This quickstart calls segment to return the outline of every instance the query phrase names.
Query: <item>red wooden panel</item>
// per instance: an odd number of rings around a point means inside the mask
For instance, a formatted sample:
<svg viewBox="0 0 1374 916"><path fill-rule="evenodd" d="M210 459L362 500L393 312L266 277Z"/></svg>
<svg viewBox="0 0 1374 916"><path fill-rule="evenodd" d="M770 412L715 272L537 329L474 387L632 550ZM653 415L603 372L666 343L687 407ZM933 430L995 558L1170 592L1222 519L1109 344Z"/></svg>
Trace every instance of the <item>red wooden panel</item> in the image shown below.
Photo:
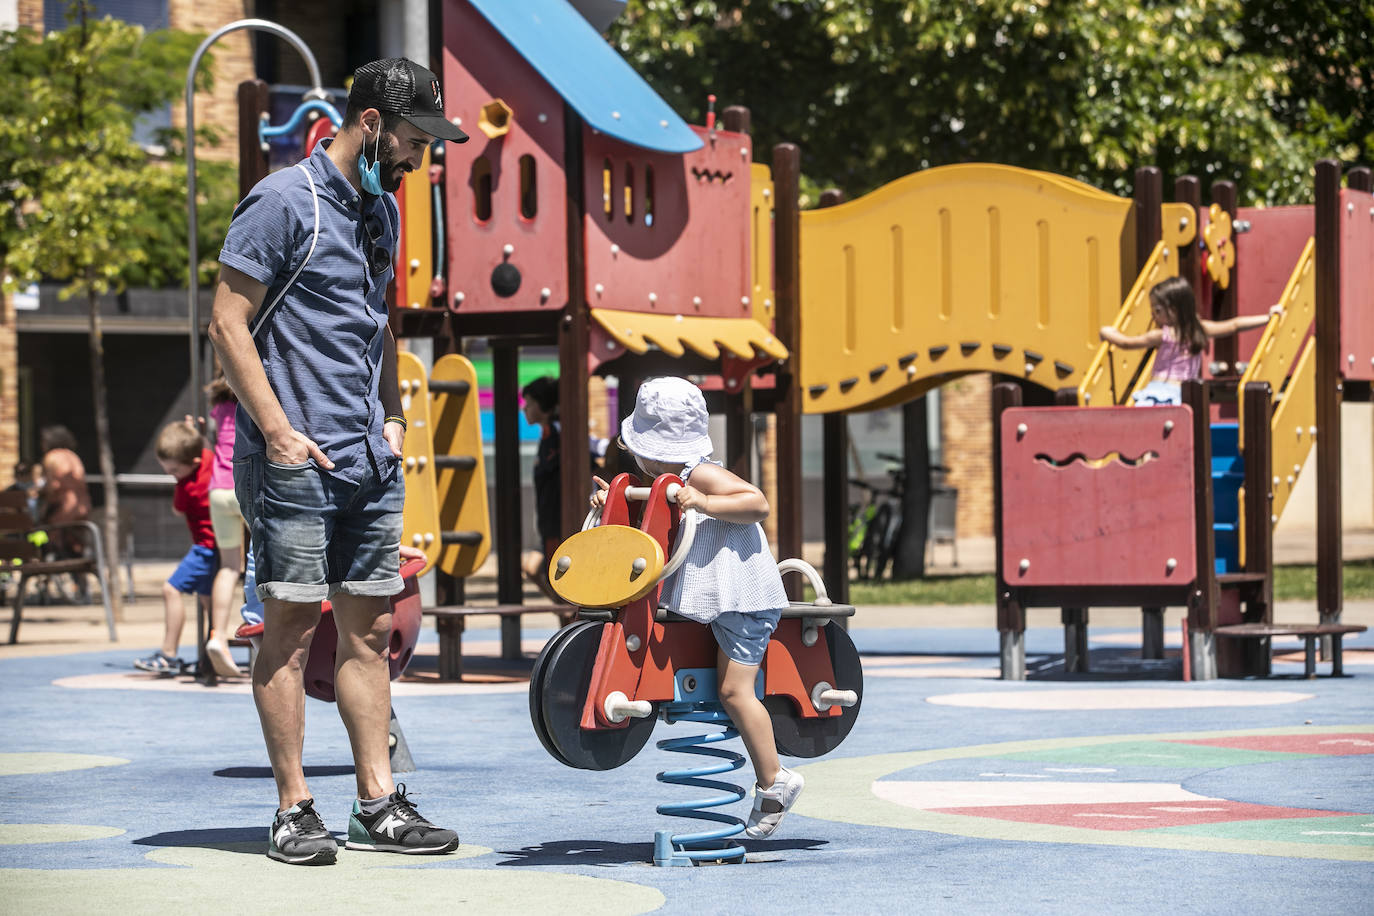
<svg viewBox="0 0 1374 916"><path fill-rule="evenodd" d="M1344 188L1341 192L1341 331L1340 368L1346 379L1374 380L1374 194Z"/></svg>
<svg viewBox="0 0 1374 916"><path fill-rule="evenodd" d="M714 132L693 128L705 141L702 148L689 154L663 154L633 147L587 129L584 139L585 242L587 270L587 300L591 307L686 316L750 317L750 185L751 141L748 135L720 130ZM630 208L626 209L627 176L631 191ZM605 193L607 162L610 174L610 193ZM652 221L645 219L652 197ZM652 168L652 184L645 178Z"/></svg>
<svg viewBox="0 0 1374 916"><path fill-rule="evenodd" d="M1237 220L1250 221L1251 231L1236 235L1237 257L1237 315L1262 315L1279 300L1306 243L1314 231L1314 209L1311 205L1268 208L1238 208ZM1263 328L1239 332L1238 359L1248 362L1263 332Z"/></svg>
<svg viewBox="0 0 1374 916"><path fill-rule="evenodd" d="M566 179L564 171L564 103L542 78L471 5L460 0L445 0L443 11L444 44L443 67L446 114L461 119L461 128L471 137L466 144L446 143L445 197L448 261L447 301L461 312L559 311L567 302ZM490 140L477 126L483 105L500 98L512 111L508 133ZM531 219L521 213L521 157L533 157L537 206ZM515 266L522 277L517 292L508 298L498 297L491 286L492 271L505 262ZM481 159L490 170L491 202L489 219L477 218L475 176Z"/></svg>
<svg viewBox="0 0 1374 916"><path fill-rule="evenodd" d="M1182 585L1196 578L1192 409L1183 407L1071 408L1010 408L1002 415L1003 575L1008 584L1026 586Z"/></svg>

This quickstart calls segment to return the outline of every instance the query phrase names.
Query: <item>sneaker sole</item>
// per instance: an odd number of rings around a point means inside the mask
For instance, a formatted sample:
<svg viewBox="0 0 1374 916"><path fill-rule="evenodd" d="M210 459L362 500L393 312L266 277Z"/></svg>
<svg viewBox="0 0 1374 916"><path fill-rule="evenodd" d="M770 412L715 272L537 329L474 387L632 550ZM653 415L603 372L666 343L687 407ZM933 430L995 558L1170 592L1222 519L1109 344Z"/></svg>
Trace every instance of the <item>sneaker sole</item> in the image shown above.
<svg viewBox="0 0 1374 916"><path fill-rule="evenodd" d="M444 854L456 850L460 844L456 838L454 841L437 846L423 847L410 847L388 844L367 844L351 840L346 841L345 848L352 850L382 852L419 855L426 854Z"/></svg>
<svg viewBox="0 0 1374 916"><path fill-rule="evenodd" d="M329 849L321 850L306 856L293 857L287 855L276 849L270 849L267 853L268 858L287 864L312 866L329 865L335 864L337 853L337 849Z"/></svg>

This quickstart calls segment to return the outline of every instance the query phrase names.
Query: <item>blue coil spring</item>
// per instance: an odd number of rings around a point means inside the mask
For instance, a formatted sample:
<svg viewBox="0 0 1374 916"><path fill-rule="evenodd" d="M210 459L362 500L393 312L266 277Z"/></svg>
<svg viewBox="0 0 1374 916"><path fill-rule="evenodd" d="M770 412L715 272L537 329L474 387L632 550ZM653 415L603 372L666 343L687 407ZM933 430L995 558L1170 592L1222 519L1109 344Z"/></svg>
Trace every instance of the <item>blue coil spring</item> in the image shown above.
<svg viewBox="0 0 1374 916"><path fill-rule="evenodd" d="M706 798L658 805L656 810L659 815L709 821L725 825L719 828L692 833L675 834L669 830L660 830L655 834L654 859L656 865L690 865L700 861L744 861L745 848L729 840L743 831L744 823L739 817L708 809L735 804L745 798L745 789L738 785L708 778L742 769L745 763L744 756L734 751L711 746L738 737L739 733L724 710L713 704L694 704L693 708L683 711L665 710L665 722L683 721L722 724L724 731L659 740L656 744L660 750L718 758L720 762L701 767L664 771L657 774L657 781L668 784L689 786L725 793Z"/></svg>

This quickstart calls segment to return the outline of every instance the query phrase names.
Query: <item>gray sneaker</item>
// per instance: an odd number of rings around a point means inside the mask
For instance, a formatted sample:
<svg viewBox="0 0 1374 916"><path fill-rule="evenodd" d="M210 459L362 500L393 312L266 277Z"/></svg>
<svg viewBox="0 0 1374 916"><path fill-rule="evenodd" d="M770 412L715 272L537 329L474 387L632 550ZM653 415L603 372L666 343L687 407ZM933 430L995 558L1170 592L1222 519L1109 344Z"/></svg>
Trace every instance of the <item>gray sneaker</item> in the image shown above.
<svg viewBox="0 0 1374 916"><path fill-rule="evenodd" d="M782 768L775 780L774 784L766 790L755 787L754 803L746 825L745 834L752 839L766 838L776 830L785 814L793 804L804 787L805 781L801 774Z"/></svg>
<svg viewBox="0 0 1374 916"><path fill-rule="evenodd" d="M325 865L334 864L337 853L337 842L325 828L320 817L313 807L313 799L306 799L286 810L277 812L271 828L268 857L281 862L296 865Z"/></svg>

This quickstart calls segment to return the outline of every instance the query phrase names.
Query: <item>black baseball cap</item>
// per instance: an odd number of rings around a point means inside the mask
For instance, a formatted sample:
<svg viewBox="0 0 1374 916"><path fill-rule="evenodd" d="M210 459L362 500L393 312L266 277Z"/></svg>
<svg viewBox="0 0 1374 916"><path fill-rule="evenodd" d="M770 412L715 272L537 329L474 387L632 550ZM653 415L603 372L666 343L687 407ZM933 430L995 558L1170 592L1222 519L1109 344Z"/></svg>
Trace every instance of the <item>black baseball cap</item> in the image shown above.
<svg viewBox="0 0 1374 916"><path fill-rule="evenodd" d="M356 69L348 100L349 107L375 108L381 112L398 115L420 130L440 139L456 142L466 142L469 137L445 116L440 81L433 72L405 58L387 58L366 64Z"/></svg>

